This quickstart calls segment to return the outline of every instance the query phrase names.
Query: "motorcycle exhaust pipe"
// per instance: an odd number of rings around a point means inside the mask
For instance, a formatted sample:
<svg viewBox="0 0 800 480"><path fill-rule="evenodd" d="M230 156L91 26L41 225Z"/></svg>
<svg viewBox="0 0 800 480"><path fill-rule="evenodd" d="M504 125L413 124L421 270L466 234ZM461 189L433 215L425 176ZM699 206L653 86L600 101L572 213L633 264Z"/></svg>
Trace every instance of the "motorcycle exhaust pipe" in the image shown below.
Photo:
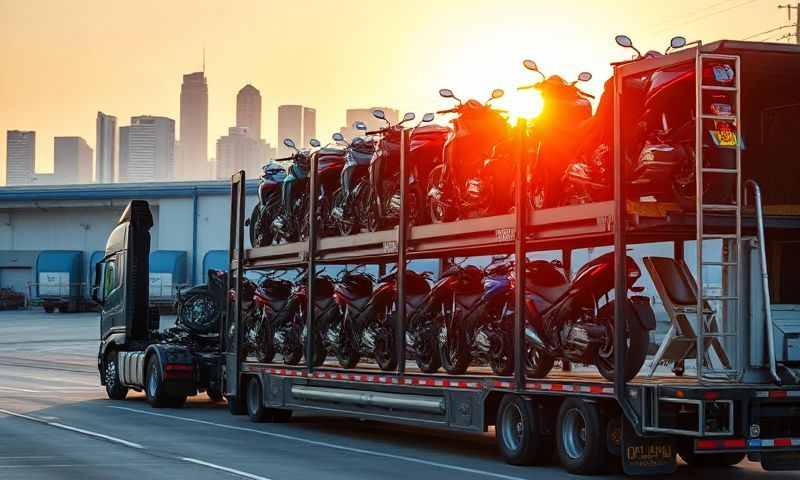
<svg viewBox="0 0 800 480"><path fill-rule="evenodd" d="M538 334L531 326L525 326L525 338L533 344L533 346L537 347L543 350L549 350L547 347L538 335Z"/></svg>

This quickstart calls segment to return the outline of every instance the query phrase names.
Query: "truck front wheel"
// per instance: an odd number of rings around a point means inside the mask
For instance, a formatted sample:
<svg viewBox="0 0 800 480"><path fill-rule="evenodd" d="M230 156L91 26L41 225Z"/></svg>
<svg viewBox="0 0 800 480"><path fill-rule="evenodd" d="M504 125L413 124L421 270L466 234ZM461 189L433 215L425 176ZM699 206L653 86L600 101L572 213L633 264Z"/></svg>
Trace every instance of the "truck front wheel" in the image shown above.
<svg viewBox="0 0 800 480"><path fill-rule="evenodd" d="M128 392L128 388L122 385L119 376L119 372L117 362L117 351L112 351L106 354L104 364L104 377L106 393L110 400L124 400Z"/></svg>

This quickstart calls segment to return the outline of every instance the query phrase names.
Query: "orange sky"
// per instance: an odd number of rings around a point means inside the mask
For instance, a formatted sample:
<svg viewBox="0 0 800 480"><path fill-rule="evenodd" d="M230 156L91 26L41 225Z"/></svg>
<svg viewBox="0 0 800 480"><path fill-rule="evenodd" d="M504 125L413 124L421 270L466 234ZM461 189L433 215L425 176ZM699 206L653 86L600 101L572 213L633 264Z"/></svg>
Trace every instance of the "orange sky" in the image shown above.
<svg viewBox="0 0 800 480"><path fill-rule="evenodd" d="M664 49L673 33L707 41L725 38L740 38L787 23L785 10L778 10L776 0L675 0L655 2L648 0L587 1L493 0L400 0L389 2L314 0L213 1L209 0L129 1L0 0L0 181L5 177L5 130L28 129L37 131L37 172L52 170L53 136L79 135L94 147L96 110L116 115L123 126L133 114L165 115L177 120L181 74L199 69L205 44L209 97L209 155L214 156L216 139L235 122L235 94L246 82L257 86L263 95L262 134L275 144L277 104L301 103L318 109L318 137L326 138L343 124L345 108L385 105L420 113L450 104L436 95L438 88L449 87L462 97L486 97L492 88L504 88L510 95L516 86L535 78L521 67L522 58L534 58L543 71L571 78L586 69L596 77L585 89L597 93L610 71L607 62L630 56L612 42L614 34L627 33L641 49Z"/></svg>

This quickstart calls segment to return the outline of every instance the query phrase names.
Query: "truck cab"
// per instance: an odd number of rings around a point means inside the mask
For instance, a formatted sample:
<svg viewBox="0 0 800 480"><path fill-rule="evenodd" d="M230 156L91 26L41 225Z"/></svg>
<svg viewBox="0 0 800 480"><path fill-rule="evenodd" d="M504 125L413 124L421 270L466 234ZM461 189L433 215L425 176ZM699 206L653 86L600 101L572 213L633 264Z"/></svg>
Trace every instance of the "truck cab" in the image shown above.
<svg viewBox="0 0 800 480"><path fill-rule="evenodd" d="M108 238L103 258L95 266L94 283L92 287L92 298L100 307L100 344L98 354L98 366L100 377L110 399L123 400L130 389L145 392L149 403L156 407L183 405L187 397L205 389L213 400L221 398L216 372L219 355L213 339L205 342L205 348L199 349L196 342L189 341L179 325L162 333L160 329L160 317L157 308L150 305L149 283L150 230L154 224L148 202L141 200L134 200L129 203ZM202 287L194 287L195 295L202 295Z"/></svg>

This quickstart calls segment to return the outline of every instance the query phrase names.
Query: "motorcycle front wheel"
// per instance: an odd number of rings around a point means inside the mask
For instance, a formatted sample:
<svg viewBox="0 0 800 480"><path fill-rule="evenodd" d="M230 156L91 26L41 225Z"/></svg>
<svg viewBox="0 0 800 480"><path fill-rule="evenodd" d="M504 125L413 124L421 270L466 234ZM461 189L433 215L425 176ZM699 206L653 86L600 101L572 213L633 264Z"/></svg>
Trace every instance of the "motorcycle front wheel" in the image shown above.
<svg viewBox="0 0 800 480"><path fill-rule="evenodd" d="M626 382L634 378L640 370L646 358L649 341L649 331L644 328L638 320L629 303L626 303L627 308L631 310L627 316L630 320L626 333L627 350L626 354L624 378ZM608 381L614 381L616 376L615 367L614 334L614 300L604 305L597 314L598 322L606 326L609 333L606 345L602 346L598 352L595 363L601 375Z"/></svg>
<svg viewBox="0 0 800 480"><path fill-rule="evenodd" d="M295 365L299 364L303 356L303 350L302 327L305 323L305 317L304 308L300 305L296 305L289 318L289 323L285 337L285 341L283 359L284 363L290 365Z"/></svg>
<svg viewBox="0 0 800 480"><path fill-rule="evenodd" d="M453 210L447 203L447 199L443 198L433 198L428 194L426 201L428 207L431 223L441 223L450 222L456 219L456 214ZM427 191L430 192L434 189L444 191L444 173L443 166L439 165L431 171ZM441 196L445 195L442 191Z"/></svg>
<svg viewBox="0 0 800 480"><path fill-rule="evenodd" d="M271 218L260 204L256 204L251 214L249 229L249 233L251 245L255 248L272 245L274 234L271 229Z"/></svg>
<svg viewBox="0 0 800 480"><path fill-rule="evenodd" d="M438 371L442 364L438 348L438 329L432 321L430 326L423 329L416 334L418 341L415 347L415 360L418 367L423 373L434 373Z"/></svg>
<svg viewBox="0 0 800 480"><path fill-rule="evenodd" d="M256 337L255 352L259 362L264 363L269 363L273 361L275 354L274 336L272 326L270 319L263 319L257 333Z"/></svg>
<svg viewBox="0 0 800 480"><path fill-rule="evenodd" d="M546 377L553 367L555 359L553 357L542 350L534 346L529 346L526 355L526 373L529 378L542 378Z"/></svg>
<svg viewBox="0 0 800 480"><path fill-rule="evenodd" d="M332 220L334 222L338 231L341 236L348 236L357 233L361 229L356 215L353 215L352 209L347 209L347 192L340 188L337 191L334 197L334 208L340 208L342 211L342 218L337 217Z"/></svg>
<svg viewBox="0 0 800 480"><path fill-rule="evenodd" d="M378 324L375 335L373 355L381 370L388 371L392 371L397 368L398 362L396 348L394 323L397 317L395 312L380 314L377 320Z"/></svg>
<svg viewBox="0 0 800 480"><path fill-rule="evenodd" d="M347 323L343 323L338 338L338 343L336 346L336 357L341 367L348 369L354 368L360 362L360 353L357 345L353 337L354 335L350 327Z"/></svg>
<svg viewBox="0 0 800 480"><path fill-rule="evenodd" d="M459 375L464 374L467 370L471 361L471 355L467 340L466 333L458 326L449 331L445 323L440 332L438 346L443 368L450 374L455 375Z"/></svg>

